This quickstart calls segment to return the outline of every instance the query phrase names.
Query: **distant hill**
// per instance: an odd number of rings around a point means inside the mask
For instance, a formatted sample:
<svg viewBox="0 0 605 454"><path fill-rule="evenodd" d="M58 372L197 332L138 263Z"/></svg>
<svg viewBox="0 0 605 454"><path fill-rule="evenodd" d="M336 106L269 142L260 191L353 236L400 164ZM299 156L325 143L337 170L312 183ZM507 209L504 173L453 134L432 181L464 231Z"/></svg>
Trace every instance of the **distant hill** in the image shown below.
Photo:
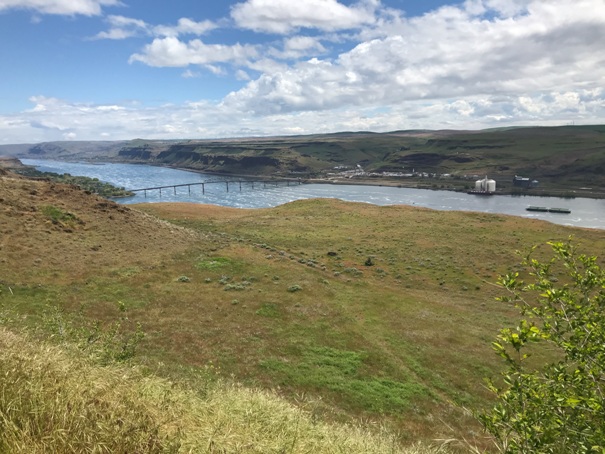
<svg viewBox="0 0 605 454"><path fill-rule="evenodd" d="M451 175L456 178L469 178L487 175L509 186L514 174L538 180L543 187L563 190L584 187L605 189L605 125L590 126L534 127L489 129L480 131L428 130L393 131L388 133L348 132L318 135L264 138L157 141L140 139L114 142L53 142L28 145L0 145L0 154L39 158L144 163L175 166L217 173L317 177L323 177L337 167L353 167L360 165L367 172L379 173L383 172L400 173L419 172Z"/></svg>

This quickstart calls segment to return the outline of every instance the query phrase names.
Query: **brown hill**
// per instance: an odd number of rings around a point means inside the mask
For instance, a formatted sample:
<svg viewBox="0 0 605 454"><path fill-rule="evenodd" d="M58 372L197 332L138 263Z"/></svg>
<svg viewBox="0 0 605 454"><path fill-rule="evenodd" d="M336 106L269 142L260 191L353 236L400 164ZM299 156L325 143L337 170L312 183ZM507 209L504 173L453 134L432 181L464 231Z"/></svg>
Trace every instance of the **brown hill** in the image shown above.
<svg viewBox="0 0 605 454"><path fill-rule="evenodd" d="M1 279L7 282L40 283L55 281L59 278L71 281L82 275L104 268L122 267L137 264L153 265L164 257L186 249L193 236L199 239L199 235L158 220L141 212L91 194L87 194L75 186L26 179L4 171L0 178L0 261Z"/></svg>

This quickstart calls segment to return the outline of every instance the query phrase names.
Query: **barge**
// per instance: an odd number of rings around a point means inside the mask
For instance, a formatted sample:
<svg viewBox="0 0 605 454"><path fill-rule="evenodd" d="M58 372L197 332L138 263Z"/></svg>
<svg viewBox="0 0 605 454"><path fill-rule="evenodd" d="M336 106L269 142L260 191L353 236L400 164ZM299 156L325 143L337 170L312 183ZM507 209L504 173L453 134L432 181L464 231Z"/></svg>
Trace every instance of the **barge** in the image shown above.
<svg viewBox="0 0 605 454"><path fill-rule="evenodd" d="M567 214L571 213L571 210L566 208L558 208L554 207L552 208L537 206L530 206L526 208L527 211L538 212L545 212L556 213Z"/></svg>

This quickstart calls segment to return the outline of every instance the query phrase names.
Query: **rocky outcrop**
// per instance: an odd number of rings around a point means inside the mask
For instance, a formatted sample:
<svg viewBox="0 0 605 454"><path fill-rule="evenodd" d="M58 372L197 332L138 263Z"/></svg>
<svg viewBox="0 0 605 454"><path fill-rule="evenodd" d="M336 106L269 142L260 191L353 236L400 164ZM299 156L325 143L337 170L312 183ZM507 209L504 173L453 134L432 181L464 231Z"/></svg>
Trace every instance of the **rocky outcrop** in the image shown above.
<svg viewBox="0 0 605 454"><path fill-rule="evenodd" d="M127 159L136 160L148 160L152 158L152 153L148 148L144 147L134 147L132 148L122 148L118 153L118 157Z"/></svg>

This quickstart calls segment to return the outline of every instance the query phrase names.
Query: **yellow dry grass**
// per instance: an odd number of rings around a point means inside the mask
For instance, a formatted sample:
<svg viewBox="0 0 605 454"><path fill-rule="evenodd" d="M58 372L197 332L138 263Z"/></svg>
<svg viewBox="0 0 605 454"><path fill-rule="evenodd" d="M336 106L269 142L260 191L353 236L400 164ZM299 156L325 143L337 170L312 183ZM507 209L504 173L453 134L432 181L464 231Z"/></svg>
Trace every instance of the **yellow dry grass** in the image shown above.
<svg viewBox="0 0 605 454"><path fill-rule="evenodd" d="M330 424L316 420L311 412L286 402L272 393L218 382L197 391L184 389L170 382L129 367L108 366L100 367L83 358L68 346L62 348L33 340L25 334L18 334L0 327L0 452L16 454L83 453L263 453L394 453L421 454L436 453L440 449L418 446L405 449L399 447L395 437L386 430L369 431L359 426Z"/></svg>

